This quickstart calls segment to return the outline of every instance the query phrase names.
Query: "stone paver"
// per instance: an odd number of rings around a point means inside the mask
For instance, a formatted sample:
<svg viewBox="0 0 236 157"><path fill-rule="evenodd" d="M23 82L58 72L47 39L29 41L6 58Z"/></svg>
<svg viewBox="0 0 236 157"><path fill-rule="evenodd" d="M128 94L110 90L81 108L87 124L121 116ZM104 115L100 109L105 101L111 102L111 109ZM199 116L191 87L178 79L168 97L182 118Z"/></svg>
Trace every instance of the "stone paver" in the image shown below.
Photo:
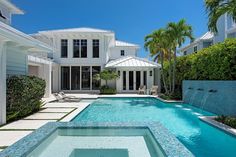
<svg viewBox="0 0 236 157"><path fill-rule="evenodd" d="M69 102L71 103L63 103L59 102L61 103L58 102L56 103L48 103L42 107L47 108L61 108L59 107L68 108L78 108L79 107L81 103L77 102L75 103Z"/></svg>
<svg viewBox="0 0 236 157"><path fill-rule="evenodd" d="M19 120L14 122L13 122L4 126L0 128L0 130L5 129L37 129L42 126L49 122L54 122L57 120Z"/></svg>
<svg viewBox="0 0 236 157"><path fill-rule="evenodd" d="M36 113L32 115L25 118L26 119L33 119L31 120L36 119L34 120L41 119L39 120L44 119L54 119L52 120L56 119L60 119L68 113Z"/></svg>
<svg viewBox="0 0 236 157"><path fill-rule="evenodd" d="M72 111L73 110L75 109L73 108L48 108L41 110L40 113L47 112L53 113L57 113L61 112L68 113Z"/></svg>
<svg viewBox="0 0 236 157"><path fill-rule="evenodd" d="M31 133L33 131L0 131L0 147L6 146L10 146L11 145L20 139Z"/></svg>

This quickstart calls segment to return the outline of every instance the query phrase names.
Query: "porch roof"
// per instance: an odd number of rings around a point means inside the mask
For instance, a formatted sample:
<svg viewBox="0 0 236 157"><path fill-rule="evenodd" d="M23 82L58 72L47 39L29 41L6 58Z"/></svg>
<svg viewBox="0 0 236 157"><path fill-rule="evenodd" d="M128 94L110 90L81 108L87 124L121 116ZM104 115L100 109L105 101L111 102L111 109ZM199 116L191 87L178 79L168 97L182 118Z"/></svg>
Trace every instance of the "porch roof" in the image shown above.
<svg viewBox="0 0 236 157"><path fill-rule="evenodd" d="M157 63L150 61L146 59L133 56L128 56L124 57L114 60L108 62L105 67L108 68L122 68L129 67L127 68L133 67L137 67L141 68L139 67L148 68L161 68L161 65Z"/></svg>

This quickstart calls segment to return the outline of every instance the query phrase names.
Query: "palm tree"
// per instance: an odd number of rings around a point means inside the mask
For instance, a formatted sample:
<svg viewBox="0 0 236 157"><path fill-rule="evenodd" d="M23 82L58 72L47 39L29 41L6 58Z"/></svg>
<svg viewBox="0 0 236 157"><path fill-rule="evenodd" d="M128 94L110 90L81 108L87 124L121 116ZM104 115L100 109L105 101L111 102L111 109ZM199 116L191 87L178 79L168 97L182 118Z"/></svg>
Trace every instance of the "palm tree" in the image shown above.
<svg viewBox="0 0 236 157"><path fill-rule="evenodd" d="M154 58L152 59L157 62L161 62L161 67L162 65L161 72L164 88L166 93L169 94L169 92L167 88L164 72L164 61L167 57L169 53L168 51L169 45L170 41L169 43L167 36L166 35L166 30L164 29L159 29L150 34L145 37L145 46L144 44L145 49L150 51L150 56Z"/></svg>
<svg viewBox="0 0 236 157"><path fill-rule="evenodd" d="M208 14L209 19L208 26L209 30L215 33L219 32L218 31L217 26L217 22L220 17L226 13L232 17L235 22L236 20L236 0L205 0L205 3Z"/></svg>
<svg viewBox="0 0 236 157"><path fill-rule="evenodd" d="M188 38L192 41L194 40L193 35L192 27L189 25L185 23L187 22L183 19L176 23L172 22L168 23L167 27L167 31L170 37L170 38L172 45L171 47L173 51L174 60L173 65L172 82L172 88L171 90L173 94L175 90L176 70L176 62L177 52L177 48L180 48L187 38Z"/></svg>

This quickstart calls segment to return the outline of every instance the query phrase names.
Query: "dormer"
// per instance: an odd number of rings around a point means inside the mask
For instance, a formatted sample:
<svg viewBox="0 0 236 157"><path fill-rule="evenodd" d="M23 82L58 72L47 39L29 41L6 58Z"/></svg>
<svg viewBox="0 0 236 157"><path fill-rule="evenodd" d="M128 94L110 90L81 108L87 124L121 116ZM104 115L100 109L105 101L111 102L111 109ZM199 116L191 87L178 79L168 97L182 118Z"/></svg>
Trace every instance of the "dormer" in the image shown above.
<svg viewBox="0 0 236 157"><path fill-rule="evenodd" d="M11 18L13 14L24 14L22 10L21 10L13 4L8 0L0 0L0 21L6 24L11 25Z"/></svg>

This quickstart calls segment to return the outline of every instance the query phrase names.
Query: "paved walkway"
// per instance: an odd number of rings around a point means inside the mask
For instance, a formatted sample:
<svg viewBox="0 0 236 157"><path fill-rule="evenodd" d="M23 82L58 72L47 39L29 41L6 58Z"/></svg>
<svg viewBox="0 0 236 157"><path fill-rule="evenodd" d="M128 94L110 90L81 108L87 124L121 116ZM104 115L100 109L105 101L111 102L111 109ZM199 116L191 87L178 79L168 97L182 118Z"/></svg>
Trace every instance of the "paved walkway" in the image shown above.
<svg viewBox="0 0 236 157"><path fill-rule="evenodd" d="M60 121L67 122L71 120L91 103L92 99L95 99L99 97L103 97L104 96L93 94L67 94L69 95L78 97L83 98L80 102L75 102L71 103L71 102L66 103L56 102L49 102L54 100L56 99L52 96L49 98L43 98L44 104L45 104L40 111L25 118L8 124L1 127L0 128L0 151L14 143L32 132L37 129L49 122L53 122ZM138 97L142 97L146 95L128 94L118 94L116 95L112 95L112 97L134 97L132 96ZM110 96L105 96L108 97Z"/></svg>

